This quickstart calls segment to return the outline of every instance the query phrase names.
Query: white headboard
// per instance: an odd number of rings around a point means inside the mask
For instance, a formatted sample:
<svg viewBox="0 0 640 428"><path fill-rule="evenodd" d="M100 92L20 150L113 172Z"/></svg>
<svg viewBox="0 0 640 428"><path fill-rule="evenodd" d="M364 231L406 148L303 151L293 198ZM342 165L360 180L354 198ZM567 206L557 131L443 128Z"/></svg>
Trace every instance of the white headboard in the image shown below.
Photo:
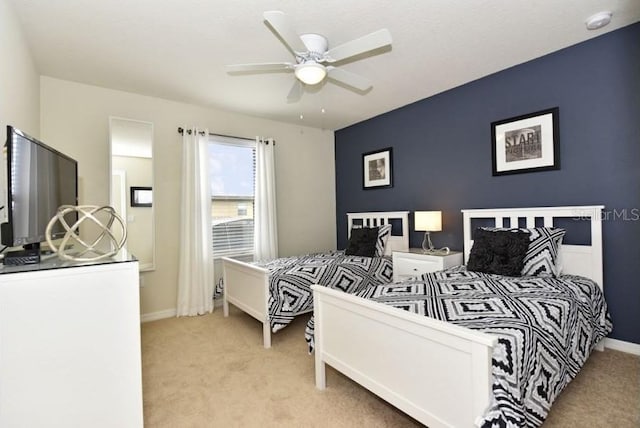
<svg viewBox="0 0 640 428"><path fill-rule="evenodd" d="M409 234L408 211L397 211L395 212L373 212L347 213L348 221L348 236L349 236L355 220L362 220L362 227L376 227L391 223L390 220L400 220L402 225L402 234L399 236L390 235L385 250L385 255L391 255L391 251L407 251L409 248Z"/></svg>
<svg viewBox="0 0 640 428"><path fill-rule="evenodd" d="M554 218L576 218L590 221L591 239L591 245L561 245L559 257L562 261L563 273L579 275L592 279L602 288L603 284L602 214L603 205L595 205L593 206L540 207L534 208L507 208L485 209L462 209L463 216L464 238L464 259L466 264L473 242L471 220L482 218L493 218L497 227L505 227L504 219L509 219L510 227L518 227L519 219L524 219L527 228L536 227L536 219L543 219L543 226L552 228ZM572 232L568 229L567 236Z"/></svg>

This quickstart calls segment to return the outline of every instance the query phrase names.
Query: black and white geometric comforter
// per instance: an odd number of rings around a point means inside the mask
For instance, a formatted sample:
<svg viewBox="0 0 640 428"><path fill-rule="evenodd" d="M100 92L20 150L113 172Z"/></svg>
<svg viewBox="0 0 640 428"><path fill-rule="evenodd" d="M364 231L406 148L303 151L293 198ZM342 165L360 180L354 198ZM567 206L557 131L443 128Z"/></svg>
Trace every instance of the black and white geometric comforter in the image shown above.
<svg viewBox="0 0 640 428"><path fill-rule="evenodd" d="M413 312L498 336L498 344L494 349L492 362L493 380L493 403L477 425L484 427L536 427L542 424L553 402L567 384L575 377L596 344L613 329L601 289L592 281L583 277L564 275L558 278L526 277L508 277L467 271L463 265L447 270L424 275L420 280L381 285L362 290L358 295L372 300ZM312 347L313 324L307 326L306 339Z"/></svg>
<svg viewBox="0 0 640 428"><path fill-rule="evenodd" d="M313 294L310 287L314 284L318 284L350 293L356 293L369 286L387 283L392 280L392 263L389 257L346 256L343 251L332 251L332 252L282 258L266 261L260 261L252 263L269 270L269 312L271 328L274 333L285 327L299 314L310 311L313 307Z"/></svg>

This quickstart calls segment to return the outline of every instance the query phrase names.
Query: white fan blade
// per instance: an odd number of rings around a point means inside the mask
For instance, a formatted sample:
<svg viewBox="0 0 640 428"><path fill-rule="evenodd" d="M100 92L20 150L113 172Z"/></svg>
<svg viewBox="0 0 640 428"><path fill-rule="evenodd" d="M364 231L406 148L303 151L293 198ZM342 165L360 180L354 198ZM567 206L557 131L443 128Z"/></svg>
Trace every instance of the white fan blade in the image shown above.
<svg viewBox="0 0 640 428"><path fill-rule="evenodd" d="M368 79L356 74L334 67L330 66L327 67L328 73L328 77L336 81L360 90L365 91L372 87L372 82Z"/></svg>
<svg viewBox="0 0 640 428"><path fill-rule="evenodd" d="M298 52L302 53L307 51L307 49L299 35L294 31L286 15L280 11L267 11L263 14L264 18L287 46L294 54Z"/></svg>
<svg viewBox="0 0 640 428"><path fill-rule="evenodd" d="M254 63L252 64L243 64L227 65L226 67L228 72L232 73L235 72L250 72L273 71L283 71L292 70L295 64L289 63Z"/></svg>
<svg viewBox="0 0 640 428"><path fill-rule="evenodd" d="M299 80L295 79L295 81L287 97L287 102L292 103L296 102L300 100L303 92L303 88L302 84Z"/></svg>
<svg viewBox="0 0 640 428"><path fill-rule="evenodd" d="M338 46L328 50L325 56L328 63L338 61L363 53L392 44L392 40L390 32L386 29L382 29Z"/></svg>

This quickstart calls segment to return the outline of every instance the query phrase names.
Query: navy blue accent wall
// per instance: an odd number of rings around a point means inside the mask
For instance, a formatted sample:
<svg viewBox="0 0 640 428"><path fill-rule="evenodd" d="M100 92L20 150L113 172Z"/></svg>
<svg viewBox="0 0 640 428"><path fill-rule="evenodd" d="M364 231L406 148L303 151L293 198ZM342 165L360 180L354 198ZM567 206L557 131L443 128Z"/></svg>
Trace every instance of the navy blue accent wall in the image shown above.
<svg viewBox="0 0 640 428"><path fill-rule="evenodd" d="M614 324L613 338L640 344L640 121L640 25L638 23L489 76L338 131L335 138L338 247L345 248L347 239L346 213L361 211L416 210L443 210L443 231L432 235L434 245L462 249L462 208L512 207L604 204L607 210L603 224L604 244L604 274L605 292ZM492 177L490 122L558 106L559 112L561 170ZM362 153L393 146L393 188L366 190L362 189ZM411 247L420 247L423 234L414 231L411 223Z"/></svg>

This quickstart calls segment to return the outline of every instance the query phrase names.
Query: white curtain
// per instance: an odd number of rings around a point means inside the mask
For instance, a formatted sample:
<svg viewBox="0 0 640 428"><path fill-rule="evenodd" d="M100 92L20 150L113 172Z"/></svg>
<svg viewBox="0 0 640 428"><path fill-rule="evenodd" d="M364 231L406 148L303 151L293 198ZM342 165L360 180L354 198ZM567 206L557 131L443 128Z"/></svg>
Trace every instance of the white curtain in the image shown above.
<svg viewBox="0 0 640 428"><path fill-rule="evenodd" d="M265 139L257 136L256 141L256 170L254 210L254 254L255 260L259 260L272 259L278 257L276 201L275 166L274 154L275 150L275 141L272 139Z"/></svg>
<svg viewBox="0 0 640 428"><path fill-rule="evenodd" d="M213 270L211 215L211 194L208 175L208 130L200 131L195 127L189 131L184 128L182 147L182 174L181 201L177 201L181 208L177 316L192 316L213 312L213 302L214 279Z"/></svg>

